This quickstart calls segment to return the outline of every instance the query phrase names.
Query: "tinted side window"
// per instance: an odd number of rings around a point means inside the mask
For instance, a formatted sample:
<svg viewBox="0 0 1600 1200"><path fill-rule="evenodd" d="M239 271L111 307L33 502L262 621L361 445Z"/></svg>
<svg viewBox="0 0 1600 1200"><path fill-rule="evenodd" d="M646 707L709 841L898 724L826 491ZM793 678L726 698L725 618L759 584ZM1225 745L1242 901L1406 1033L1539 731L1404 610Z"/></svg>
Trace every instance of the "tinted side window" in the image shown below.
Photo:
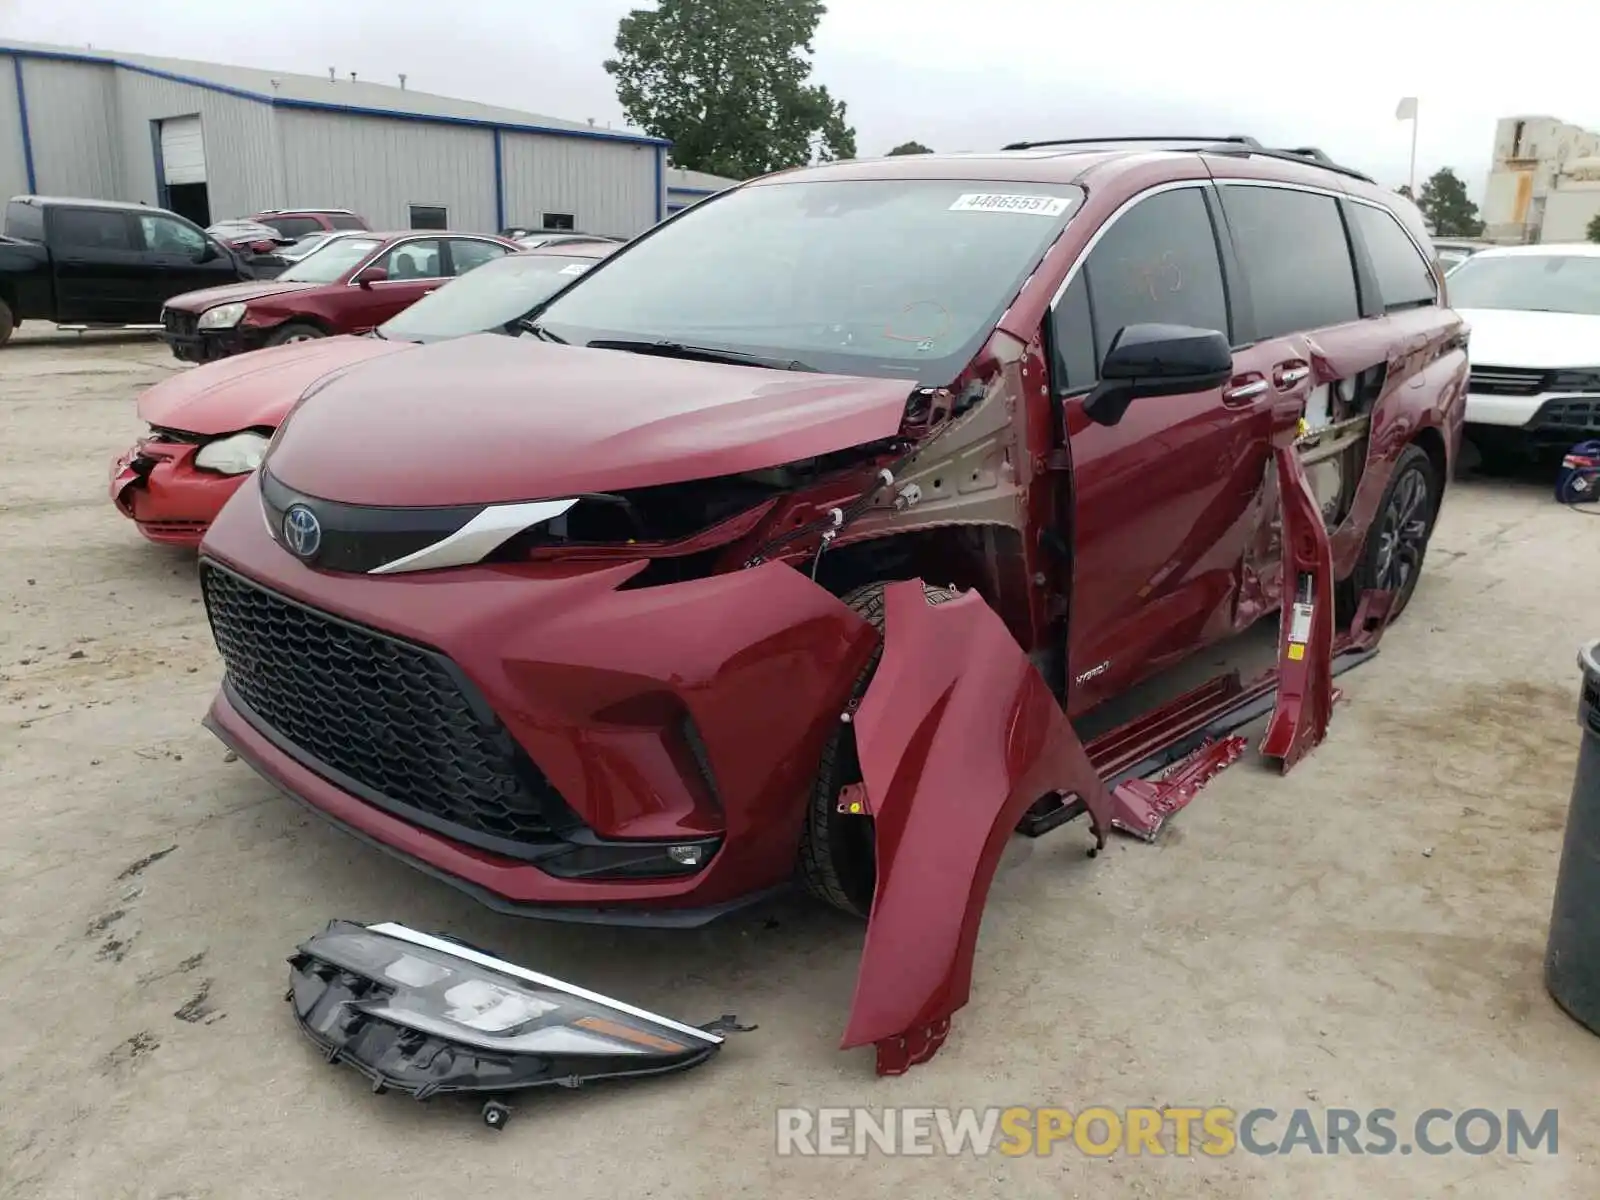
<svg viewBox="0 0 1600 1200"><path fill-rule="evenodd" d="M1224 210L1246 280L1255 319L1255 336L1263 339L1355 321L1360 316L1355 273L1344 223L1335 198L1312 193L1272 187L1225 185L1220 188Z"/></svg>
<svg viewBox="0 0 1600 1200"><path fill-rule="evenodd" d="M131 251L135 249L128 220L122 212L104 210L59 208L52 211L50 219L52 242L63 247L111 251Z"/></svg>
<svg viewBox="0 0 1600 1200"><path fill-rule="evenodd" d="M1052 338L1054 349L1055 387L1062 392L1074 391L1091 385L1097 380L1099 359L1096 349L1085 274L1080 271L1052 312Z"/></svg>
<svg viewBox="0 0 1600 1200"><path fill-rule="evenodd" d="M140 215L139 220L147 250L158 253L197 256L205 249L206 241L200 232L168 217L153 215Z"/></svg>
<svg viewBox="0 0 1600 1200"><path fill-rule="evenodd" d="M360 217L346 214L332 214L329 218L329 222L334 230L364 230L368 227Z"/></svg>
<svg viewBox="0 0 1600 1200"><path fill-rule="evenodd" d="M422 239L400 244L389 251L380 264L386 268L389 280L428 279L442 277L442 245L438 239Z"/></svg>
<svg viewBox="0 0 1600 1200"><path fill-rule="evenodd" d="M1387 211L1364 204L1350 204L1354 223L1370 257L1378 281L1379 293L1386 310L1436 303L1436 288L1431 269L1397 220Z"/></svg>
<svg viewBox="0 0 1600 1200"><path fill-rule="evenodd" d="M1096 243L1082 269L1096 340L1096 365L1100 362L1122 327L1142 323L1169 323L1229 332L1226 296L1215 235L1201 189L1183 188L1149 197L1124 212Z"/></svg>

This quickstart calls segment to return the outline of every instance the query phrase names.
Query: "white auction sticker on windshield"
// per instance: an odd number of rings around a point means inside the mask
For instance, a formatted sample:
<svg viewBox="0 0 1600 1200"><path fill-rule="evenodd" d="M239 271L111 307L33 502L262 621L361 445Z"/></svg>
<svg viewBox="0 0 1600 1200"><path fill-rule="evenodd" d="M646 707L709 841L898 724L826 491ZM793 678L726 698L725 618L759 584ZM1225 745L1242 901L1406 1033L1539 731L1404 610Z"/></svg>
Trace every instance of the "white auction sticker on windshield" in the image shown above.
<svg viewBox="0 0 1600 1200"><path fill-rule="evenodd" d="M564 267L557 273L561 275L578 275L583 273L589 268L587 264L581 264L575 263Z"/></svg>
<svg viewBox="0 0 1600 1200"><path fill-rule="evenodd" d="M1070 205L1067 198L1018 194L1000 194L970 193L960 195L950 207L949 211L992 212L1006 212L1055 217L1065 212Z"/></svg>

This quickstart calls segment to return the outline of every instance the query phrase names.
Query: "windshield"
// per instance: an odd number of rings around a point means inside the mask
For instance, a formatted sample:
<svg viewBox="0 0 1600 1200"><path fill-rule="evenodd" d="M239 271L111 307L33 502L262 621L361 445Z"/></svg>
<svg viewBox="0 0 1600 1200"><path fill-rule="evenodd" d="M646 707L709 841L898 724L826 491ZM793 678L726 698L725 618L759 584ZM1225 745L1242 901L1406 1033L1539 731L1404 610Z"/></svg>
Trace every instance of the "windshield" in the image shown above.
<svg viewBox="0 0 1600 1200"><path fill-rule="evenodd" d="M335 282L377 249L380 243L377 239L346 237L329 240L276 277L279 281L296 282L329 283Z"/></svg>
<svg viewBox="0 0 1600 1200"><path fill-rule="evenodd" d="M1449 273L1449 299L1452 307L1574 313L1600 316L1600 256L1546 254L1501 256L1478 254L1468 257Z"/></svg>
<svg viewBox="0 0 1600 1200"><path fill-rule="evenodd" d="M824 372L915 378L924 385L948 384L969 360L1076 207L1082 194L1070 185L891 179L778 183L742 188L696 205L621 252L557 297L535 318L542 329L575 345L599 339L669 341L803 363Z"/></svg>
<svg viewBox="0 0 1600 1200"><path fill-rule="evenodd" d="M545 254L541 255L511 255L487 262L416 302L378 329L381 336L393 340L426 341L500 329L515 321L593 265L594 260L576 256Z"/></svg>

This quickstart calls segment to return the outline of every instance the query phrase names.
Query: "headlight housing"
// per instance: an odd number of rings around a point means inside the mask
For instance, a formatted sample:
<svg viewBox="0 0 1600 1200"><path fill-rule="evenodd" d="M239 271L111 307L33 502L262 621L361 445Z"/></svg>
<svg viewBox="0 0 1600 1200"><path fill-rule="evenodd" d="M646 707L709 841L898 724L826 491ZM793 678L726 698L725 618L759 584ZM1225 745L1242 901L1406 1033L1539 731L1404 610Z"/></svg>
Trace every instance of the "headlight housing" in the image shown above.
<svg viewBox="0 0 1600 1200"><path fill-rule="evenodd" d="M1549 386L1550 391L1587 393L1600 392L1600 368L1561 370L1555 373Z"/></svg>
<svg viewBox="0 0 1600 1200"><path fill-rule="evenodd" d="M390 923L368 926L333 920L323 932L301 944L291 961L289 998L300 1026L331 1061L347 1062L373 1079L376 1090L396 1089L422 1099L445 1092L494 1092L551 1085L573 1086L591 1079L663 1073L697 1065L719 1050L724 1040L719 1028L741 1029L732 1018L694 1027L532 971L457 942Z"/></svg>
<svg viewBox="0 0 1600 1200"><path fill-rule="evenodd" d="M203 312L198 321L198 329L231 329L239 324L246 310L246 304L242 302L234 302L213 307Z"/></svg>
<svg viewBox="0 0 1600 1200"><path fill-rule="evenodd" d="M193 460L196 467L229 475L247 474L255 470L264 458L269 442L269 438L255 431L245 431L207 443L199 448Z"/></svg>

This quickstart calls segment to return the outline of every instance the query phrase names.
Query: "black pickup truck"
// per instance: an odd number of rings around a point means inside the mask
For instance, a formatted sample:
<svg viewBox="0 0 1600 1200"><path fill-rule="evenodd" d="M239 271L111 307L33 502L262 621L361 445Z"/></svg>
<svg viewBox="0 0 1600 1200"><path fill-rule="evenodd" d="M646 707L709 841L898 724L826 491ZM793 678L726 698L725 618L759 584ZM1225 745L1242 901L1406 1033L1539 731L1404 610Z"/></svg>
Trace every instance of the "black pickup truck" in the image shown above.
<svg viewBox="0 0 1600 1200"><path fill-rule="evenodd" d="M181 293L254 278L253 270L240 256L176 213L139 204L22 195L8 201L0 234L0 346L8 340L14 328L26 319L71 325L121 326L158 324L163 301Z"/></svg>

